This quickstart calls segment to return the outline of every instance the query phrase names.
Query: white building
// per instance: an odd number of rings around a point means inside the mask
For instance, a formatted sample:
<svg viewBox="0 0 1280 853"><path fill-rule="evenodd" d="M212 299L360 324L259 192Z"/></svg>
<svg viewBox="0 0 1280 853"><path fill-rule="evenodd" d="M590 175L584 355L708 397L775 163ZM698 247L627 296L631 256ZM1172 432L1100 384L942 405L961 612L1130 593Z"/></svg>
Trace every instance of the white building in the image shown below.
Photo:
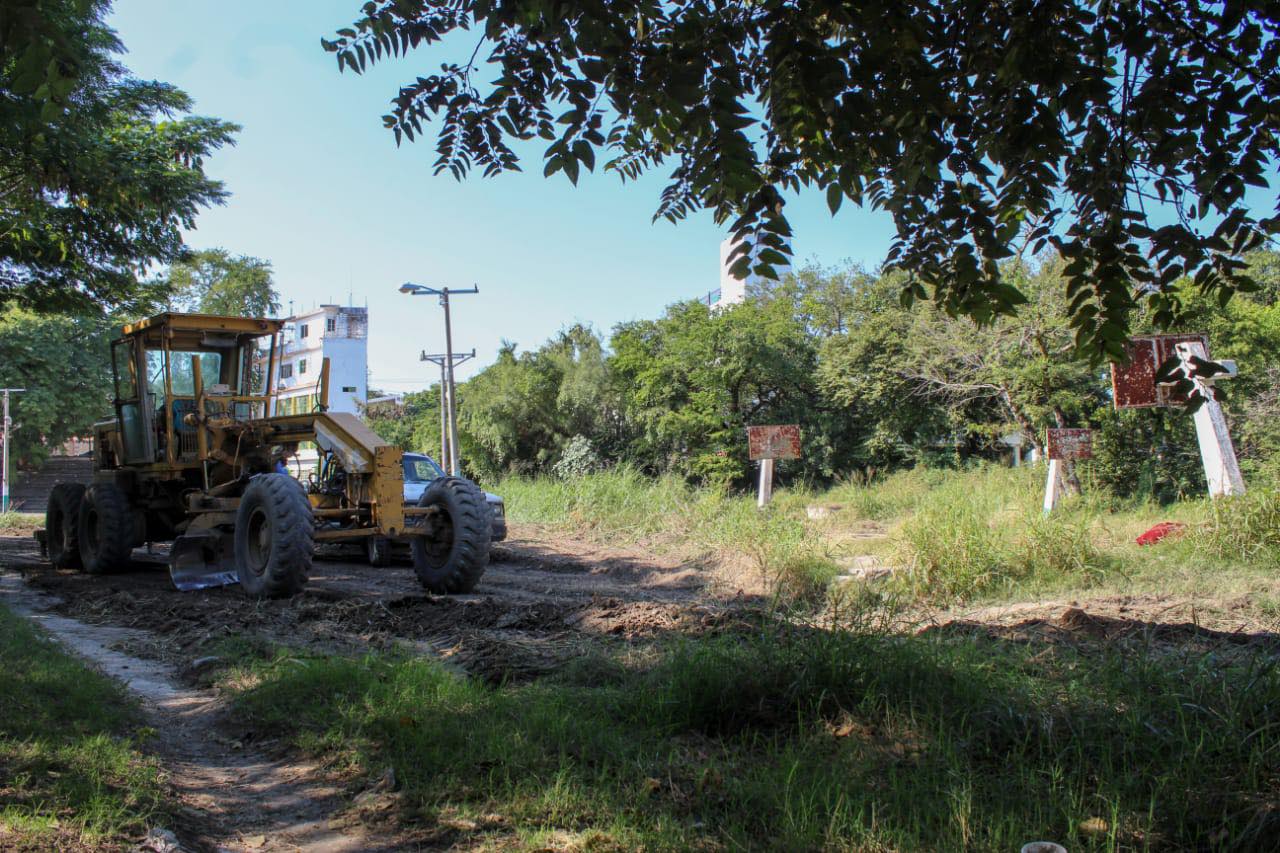
<svg viewBox="0 0 1280 853"><path fill-rule="evenodd" d="M764 281L763 277L752 273L742 280L735 278L730 271L730 255L737 243L731 236L721 242L719 252L719 288L708 295L707 303L714 308L742 303L746 299L749 287L759 284ZM774 266L779 278L789 272L790 266Z"/></svg>
<svg viewBox="0 0 1280 853"><path fill-rule="evenodd" d="M368 319L367 308L331 305L323 305L311 311L288 318L282 348L277 358L274 413L283 415L311 412L319 401L321 371L324 358L330 360L329 411L357 413L367 399L367 341Z"/></svg>

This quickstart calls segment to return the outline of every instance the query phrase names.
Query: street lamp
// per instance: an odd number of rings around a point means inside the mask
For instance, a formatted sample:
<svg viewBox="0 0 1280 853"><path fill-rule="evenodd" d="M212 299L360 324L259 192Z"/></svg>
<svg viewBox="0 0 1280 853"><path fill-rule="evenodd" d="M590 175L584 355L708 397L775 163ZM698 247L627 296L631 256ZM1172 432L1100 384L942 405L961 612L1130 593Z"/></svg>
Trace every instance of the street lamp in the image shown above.
<svg viewBox="0 0 1280 853"><path fill-rule="evenodd" d="M449 296L453 294L478 294L478 287L462 290L453 290L447 287L439 289L407 282L398 287L400 293L413 296L426 295L439 295L440 303L444 309L446 340L445 364L446 374L447 409L450 428L448 455L446 462L449 472L456 477L461 475L458 447L455 400L454 359L452 347L450 307ZM442 456L446 450L442 446Z"/></svg>

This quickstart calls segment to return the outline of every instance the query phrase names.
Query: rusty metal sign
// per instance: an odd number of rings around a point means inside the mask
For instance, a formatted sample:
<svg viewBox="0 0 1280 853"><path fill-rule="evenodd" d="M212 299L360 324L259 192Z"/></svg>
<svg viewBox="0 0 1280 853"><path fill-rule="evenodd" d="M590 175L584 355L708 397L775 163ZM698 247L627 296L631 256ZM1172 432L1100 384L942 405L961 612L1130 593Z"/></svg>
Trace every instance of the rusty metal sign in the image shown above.
<svg viewBox="0 0 1280 853"><path fill-rule="evenodd" d="M1092 458L1092 430L1088 429L1068 428L1052 428L1047 431L1046 452L1047 458L1054 460L1072 461Z"/></svg>
<svg viewBox="0 0 1280 853"><path fill-rule="evenodd" d="M1170 386L1157 386L1155 379L1161 364L1176 355L1175 348L1178 343L1200 342L1208 355L1208 336L1203 334L1141 336L1133 338L1128 347L1129 360L1127 364L1111 363L1113 398L1115 409L1163 407L1187 403L1185 396L1175 393Z"/></svg>
<svg viewBox="0 0 1280 853"><path fill-rule="evenodd" d="M796 459L801 457L801 442L800 429L798 425L747 426L750 460L775 459Z"/></svg>

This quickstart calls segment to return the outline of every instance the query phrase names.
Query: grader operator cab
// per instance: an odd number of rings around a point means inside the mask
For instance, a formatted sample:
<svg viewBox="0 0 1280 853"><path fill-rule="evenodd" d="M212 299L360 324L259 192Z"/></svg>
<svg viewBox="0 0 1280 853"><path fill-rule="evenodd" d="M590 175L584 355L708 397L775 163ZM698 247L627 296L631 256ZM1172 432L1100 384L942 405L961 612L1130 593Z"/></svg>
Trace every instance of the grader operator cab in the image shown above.
<svg viewBox="0 0 1280 853"><path fill-rule="evenodd" d="M247 594L261 597L294 595L308 582L315 543L367 537L411 542L415 573L429 591L442 594L470 591L487 566L491 527L484 492L462 478L440 478L415 506L404 506L402 450L383 441L352 414L327 412L329 360L322 366L313 412L287 415L273 414L273 385L284 322L277 320L166 313L127 326L112 347L115 419L97 424L92 485L59 484L50 495L45 530L38 533L54 565L102 574L127 566L135 546L172 540L168 565L176 587L186 590L238 582ZM287 473L304 443L314 448L319 462L305 483Z"/></svg>

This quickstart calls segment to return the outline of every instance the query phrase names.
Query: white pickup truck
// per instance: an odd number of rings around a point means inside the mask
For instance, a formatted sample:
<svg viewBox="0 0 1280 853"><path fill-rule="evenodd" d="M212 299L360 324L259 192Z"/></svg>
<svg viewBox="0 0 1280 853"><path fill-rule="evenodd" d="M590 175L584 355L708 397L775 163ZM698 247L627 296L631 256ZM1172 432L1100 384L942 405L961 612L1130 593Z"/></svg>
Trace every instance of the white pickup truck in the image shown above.
<svg viewBox="0 0 1280 853"><path fill-rule="evenodd" d="M434 459L424 454L412 453L405 453L403 457L404 471L404 499L407 504L417 505L423 493L432 481L446 474ZM502 498L486 491L485 496L492 515L492 541L503 541L507 535L507 527L504 502Z"/></svg>

